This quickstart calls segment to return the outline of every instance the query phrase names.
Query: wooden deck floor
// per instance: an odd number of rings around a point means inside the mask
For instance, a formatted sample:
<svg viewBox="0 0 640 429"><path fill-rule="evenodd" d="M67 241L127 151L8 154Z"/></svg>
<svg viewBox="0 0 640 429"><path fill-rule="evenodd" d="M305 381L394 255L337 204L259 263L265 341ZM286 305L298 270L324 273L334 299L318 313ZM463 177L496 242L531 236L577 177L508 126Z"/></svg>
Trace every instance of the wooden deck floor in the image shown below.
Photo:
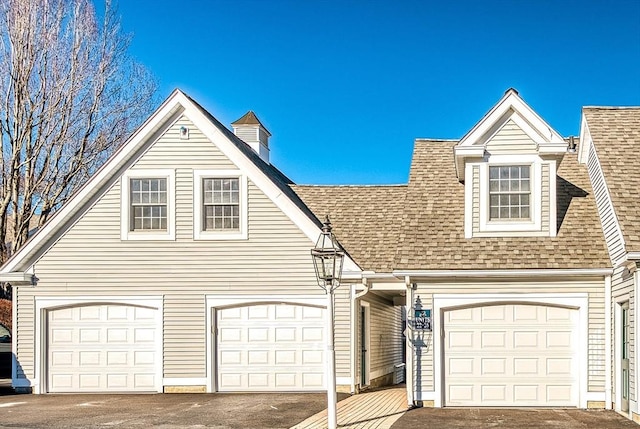
<svg viewBox="0 0 640 429"><path fill-rule="evenodd" d="M338 427L348 429L387 429L408 410L406 388L403 386L354 395L338 403L337 408L338 413L337 418ZM298 424L290 429L323 429L327 427L327 409L313 416Z"/></svg>

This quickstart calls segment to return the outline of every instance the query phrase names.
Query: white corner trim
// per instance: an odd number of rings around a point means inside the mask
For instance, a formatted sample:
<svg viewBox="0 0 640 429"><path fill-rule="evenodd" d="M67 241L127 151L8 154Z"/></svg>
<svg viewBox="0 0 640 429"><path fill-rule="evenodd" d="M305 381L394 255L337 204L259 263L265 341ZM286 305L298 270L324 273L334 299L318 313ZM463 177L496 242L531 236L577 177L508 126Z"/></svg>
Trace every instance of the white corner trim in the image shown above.
<svg viewBox="0 0 640 429"><path fill-rule="evenodd" d="M158 336L156 340L156 353L158 357L155 372L155 387L157 392L162 393L163 341L163 296L120 296L116 298L108 296L35 296L35 340L34 371L36 380L46 380L46 356L47 346L46 342L47 336L47 311L69 306L86 305L119 304L149 307L156 309L156 331ZM39 394L46 393L44 383L34 383L34 393Z"/></svg>
<svg viewBox="0 0 640 429"><path fill-rule="evenodd" d="M613 304L612 297L612 288L611 276L606 276L604 285L605 299L605 381L605 409L611 409L612 397L612 358L611 353L613 345L612 336L612 308Z"/></svg>
<svg viewBox="0 0 640 429"><path fill-rule="evenodd" d="M491 294L433 294L433 318L436 323L444 323L444 312L453 309L464 306L472 306L503 302L508 303L525 303L539 305L557 305L578 310L577 332L578 336L575 357L578 367L576 371L578 380L578 406L585 409L587 404L588 366L588 293L540 293L526 294L506 293L502 294L495 293ZM435 326L433 333L434 381L434 407L441 407L445 404L443 392L444 384L443 362L444 352L442 348L442 335L444 331L444 326Z"/></svg>
<svg viewBox="0 0 640 429"><path fill-rule="evenodd" d="M239 170L193 170L193 234L194 240L246 240L248 237L248 192L247 177ZM240 226L239 231L205 231L203 228L203 198L202 181L206 178L235 178L239 179L239 190Z"/></svg>
<svg viewBox="0 0 640 429"><path fill-rule="evenodd" d="M171 241L175 240L176 207L175 200L175 169L133 169L125 172L121 178L121 196L120 200L121 210L121 240L146 240L150 241L161 240L167 240ZM131 205L130 200L129 184L131 178L165 178L167 182L167 231L130 231L130 225L131 221L130 214L130 209Z"/></svg>

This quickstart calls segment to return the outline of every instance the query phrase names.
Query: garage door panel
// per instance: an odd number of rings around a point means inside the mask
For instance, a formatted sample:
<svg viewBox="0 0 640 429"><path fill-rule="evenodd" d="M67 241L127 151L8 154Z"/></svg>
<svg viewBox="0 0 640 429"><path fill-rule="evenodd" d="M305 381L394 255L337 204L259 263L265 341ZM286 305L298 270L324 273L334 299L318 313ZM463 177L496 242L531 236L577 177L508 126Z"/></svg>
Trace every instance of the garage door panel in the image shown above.
<svg viewBox="0 0 640 429"><path fill-rule="evenodd" d="M156 382L157 355L156 346L158 338L155 315L157 310L124 305L107 304L75 307L48 311L48 392L57 392L155 391Z"/></svg>
<svg viewBox="0 0 640 429"><path fill-rule="evenodd" d="M575 355L577 310L545 306L508 304L460 309L445 312L445 334L444 338L445 358L445 404L463 406L543 406L548 405L577 406L577 384Z"/></svg>
<svg viewBox="0 0 640 429"><path fill-rule="evenodd" d="M278 304L257 305L217 310L218 335L217 350L218 391L279 391L321 390L324 385L324 342L323 313L322 309L302 306Z"/></svg>

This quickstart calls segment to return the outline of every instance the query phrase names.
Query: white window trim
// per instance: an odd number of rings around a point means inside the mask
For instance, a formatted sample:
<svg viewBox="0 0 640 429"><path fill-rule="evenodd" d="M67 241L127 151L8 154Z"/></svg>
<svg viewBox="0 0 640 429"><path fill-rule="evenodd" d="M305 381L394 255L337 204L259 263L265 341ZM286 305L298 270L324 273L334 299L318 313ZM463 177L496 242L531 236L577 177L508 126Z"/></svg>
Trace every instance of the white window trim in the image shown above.
<svg viewBox="0 0 640 429"><path fill-rule="evenodd" d="M175 170L169 169L139 169L135 170L129 170L124 173L121 179L121 240L167 240L171 241L175 240ZM167 178L167 231L130 231L130 197L129 186L131 178Z"/></svg>
<svg viewBox="0 0 640 429"><path fill-rule="evenodd" d="M194 240L244 240L248 239L248 195L247 176L242 174L240 170L194 170L193 179L193 186L194 192L193 199L194 203L193 212L193 233ZM202 227L203 217L203 205L202 184L204 178L239 178L240 226L239 231L204 231Z"/></svg>
<svg viewBox="0 0 640 429"><path fill-rule="evenodd" d="M533 155L500 155L490 157L488 162L479 164L480 170L479 187L480 197L479 218L480 224L479 226L480 232L509 232L532 231L541 231L542 197L542 160L537 156ZM530 177L530 188L531 192L530 203L530 212L531 218L526 220L510 220L506 221L490 220L489 187L489 166L502 166L504 165L531 166Z"/></svg>

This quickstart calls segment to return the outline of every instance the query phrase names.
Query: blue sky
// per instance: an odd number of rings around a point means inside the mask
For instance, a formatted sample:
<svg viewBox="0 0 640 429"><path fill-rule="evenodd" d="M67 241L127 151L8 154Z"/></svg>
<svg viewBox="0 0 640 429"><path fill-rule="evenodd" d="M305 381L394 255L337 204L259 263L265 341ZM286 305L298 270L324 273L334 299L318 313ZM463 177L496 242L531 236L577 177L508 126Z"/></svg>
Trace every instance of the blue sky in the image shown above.
<svg viewBox="0 0 640 429"><path fill-rule="evenodd" d="M304 1L300 0L217 0L153 1L121 1L119 7L124 30L133 34L130 53L153 72L160 83L160 97L164 99L176 86L189 94L226 125L253 109L273 135L270 141L272 163L299 184L406 184L414 138L461 138L511 86L549 123L564 136L578 134L582 105L640 105L640 0L433 1L383 0Z"/></svg>

